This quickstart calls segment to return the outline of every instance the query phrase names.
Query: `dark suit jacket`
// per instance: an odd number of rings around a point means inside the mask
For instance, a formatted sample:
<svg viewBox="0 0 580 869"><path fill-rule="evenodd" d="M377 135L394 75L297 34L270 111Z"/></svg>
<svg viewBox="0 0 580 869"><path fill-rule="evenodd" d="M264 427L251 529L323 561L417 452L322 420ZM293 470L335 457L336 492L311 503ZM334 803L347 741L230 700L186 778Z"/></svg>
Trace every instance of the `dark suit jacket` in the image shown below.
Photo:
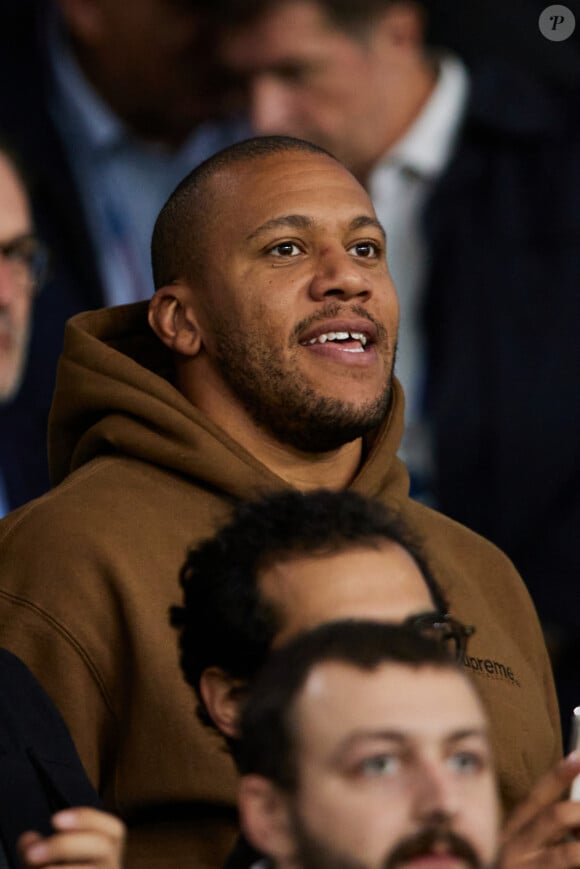
<svg viewBox="0 0 580 869"><path fill-rule="evenodd" d="M18 837L27 830L35 830L45 834L50 832L50 817L55 811L72 806L86 806L101 807L100 801L83 768L67 729L58 711L29 671L20 660L5 650L0 650L0 836L10 862L17 866L15 844Z"/></svg>
<svg viewBox="0 0 580 869"><path fill-rule="evenodd" d="M580 570L580 550L576 542L580 523L580 340L580 142L577 104L510 70L496 66L474 73L469 111L453 161L437 187L424 217L431 255L425 321L429 343L430 407L436 442L439 509L496 542L513 559L531 591L542 618L575 632L580 628L577 581Z"/></svg>

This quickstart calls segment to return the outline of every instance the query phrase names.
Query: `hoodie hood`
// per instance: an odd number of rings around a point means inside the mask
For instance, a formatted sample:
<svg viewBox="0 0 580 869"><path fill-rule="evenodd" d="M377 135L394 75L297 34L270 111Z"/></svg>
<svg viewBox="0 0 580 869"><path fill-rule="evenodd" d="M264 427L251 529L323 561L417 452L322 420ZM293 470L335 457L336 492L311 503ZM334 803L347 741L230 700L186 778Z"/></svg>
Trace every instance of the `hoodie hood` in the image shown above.
<svg viewBox="0 0 580 869"><path fill-rule="evenodd" d="M150 328L147 320L148 302L139 303L81 313L67 322L63 351L58 368L56 388L49 421L48 443L51 478L54 486L81 466L100 456L125 455L195 479L237 497L247 497L265 486L278 488L287 484L199 411L172 383L173 367L172 355ZM401 386L395 381L392 404L388 417L374 439L366 459L351 486L368 495L375 495L389 487L395 500L408 495L408 477L404 466L395 456L402 435L404 404Z"/></svg>

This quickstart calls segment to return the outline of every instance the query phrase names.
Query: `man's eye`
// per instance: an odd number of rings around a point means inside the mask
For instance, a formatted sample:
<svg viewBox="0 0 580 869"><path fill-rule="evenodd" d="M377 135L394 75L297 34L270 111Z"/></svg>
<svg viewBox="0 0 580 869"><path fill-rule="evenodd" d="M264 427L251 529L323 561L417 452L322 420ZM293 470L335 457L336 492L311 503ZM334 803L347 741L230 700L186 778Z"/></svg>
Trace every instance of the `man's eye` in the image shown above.
<svg viewBox="0 0 580 869"><path fill-rule="evenodd" d="M361 762L359 769L364 775L374 777L392 775L400 769L400 760L397 756L390 754L382 754L368 758Z"/></svg>
<svg viewBox="0 0 580 869"><path fill-rule="evenodd" d="M29 246L21 242L15 242L14 244L6 245L3 251L3 256L8 260L15 263L27 265L30 259L30 251Z"/></svg>
<svg viewBox="0 0 580 869"><path fill-rule="evenodd" d="M449 764L456 772L466 774L478 772L484 768L486 764L485 758L476 752L468 751L462 751L451 755L448 760Z"/></svg>
<svg viewBox="0 0 580 869"><path fill-rule="evenodd" d="M366 241L362 242L358 242L351 247L349 251L358 257L365 258L371 258L378 257L381 251L381 247L378 243L370 241Z"/></svg>
<svg viewBox="0 0 580 869"><path fill-rule="evenodd" d="M292 84L299 84L306 81L311 71L308 65L303 65L288 63L278 65L273 72L281 82Z"/></svg>
<svg viewBox="0 0 580 869"><path fill-rule="evenodd" d="M301 250L295 242L282 242L269 249L268 253L278 257L294 257L300 254Z"/></svg>

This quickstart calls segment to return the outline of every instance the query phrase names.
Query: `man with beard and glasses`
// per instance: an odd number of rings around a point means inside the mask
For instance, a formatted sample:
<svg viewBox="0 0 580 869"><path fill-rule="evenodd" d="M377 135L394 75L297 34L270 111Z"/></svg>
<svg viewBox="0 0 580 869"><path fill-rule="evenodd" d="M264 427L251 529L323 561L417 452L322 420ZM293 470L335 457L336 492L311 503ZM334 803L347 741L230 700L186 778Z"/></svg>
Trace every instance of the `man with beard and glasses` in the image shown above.
<svg viewBox="0 0 580 869"><path fill-rule="evenodd" d="M364 621L330 623L298 636L273 655L257 680L243 709L238 760L241 772L239 799L242 825L249 839L268 857L255 866L279 869L393 869L435 866L439 869L490 869L498 864L500 808L487 718L479 696L462 669L437 644L404 628Z"/></svg>
<svg viewBox="0 0 580 869"><path fill-rule="evenodd" d="M237 832L234 765L194 716L194 700L179 671L175 638L165 615L178 593L177 576L188 546L214 534L238 501L280 489L352 488L392 506L423 541L425 553L457 619L477 626L477 643L468 663L492 706L500 707L511 747L502 796L507 806L517 802L561 754L558 714L549 664L536 613L520 577L503 554L479 536L409 498L407 470L396 455L403 427L403 395L392 375L398 323L397 299L387 266L384 235L366 191L335 158L307 142L270 136L231 146L195 169L172 194L157 220L152 246L156 292L153 301L80 314L68 324L51 416L48 446L55 489L10 515L0 527L0 642L24 660L59 706L107 809L117 812L128 822L127 866L212 868L224 861Z"/></svg>

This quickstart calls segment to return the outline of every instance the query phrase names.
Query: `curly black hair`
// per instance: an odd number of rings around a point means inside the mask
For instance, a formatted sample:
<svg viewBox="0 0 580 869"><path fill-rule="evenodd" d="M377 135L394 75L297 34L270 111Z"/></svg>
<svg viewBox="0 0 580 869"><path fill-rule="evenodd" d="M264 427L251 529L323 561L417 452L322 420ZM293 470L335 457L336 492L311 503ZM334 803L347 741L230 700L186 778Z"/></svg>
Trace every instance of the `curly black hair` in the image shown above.
<svg viewBox="0 0 580 869"><path fill-rule="evenodd" d="M195 690L200 703L199 714L204 723L211 723L200 694L200 678L206 667L219 667L233 678L250 681L262 666L281 627L283 615L261 598L258 581L260 572L273 563L283 562L304 554L328 554L359 546L378 546L386 539L402 545L417 562L438 611L446 612L447 602L425 559L420 546L398 514L378 502L351 491L318 490L307 494L293 490L271 494L256 501L239 503L229 523L214 536L190 550L180 573L180 581L183 591L183 605L171 607L171 623L180 630L180 659L185 677Z"/></svg>

